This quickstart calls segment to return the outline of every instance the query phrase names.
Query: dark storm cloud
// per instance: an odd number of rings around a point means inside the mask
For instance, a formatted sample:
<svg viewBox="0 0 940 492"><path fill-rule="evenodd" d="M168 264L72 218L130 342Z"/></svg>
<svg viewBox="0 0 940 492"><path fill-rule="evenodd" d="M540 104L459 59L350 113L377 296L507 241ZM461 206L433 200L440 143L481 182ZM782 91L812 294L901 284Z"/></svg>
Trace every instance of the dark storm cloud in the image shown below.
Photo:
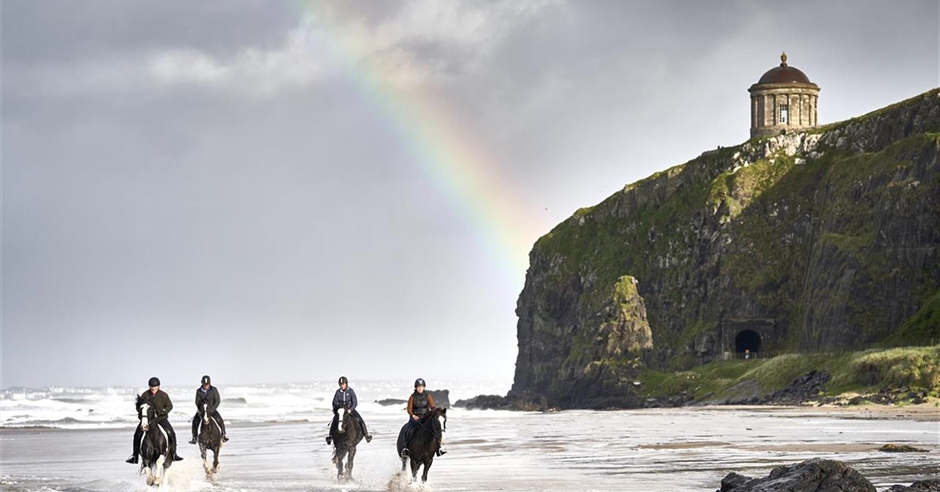
<svg viewBox="0 0 940 492"><path fill-rule="evenodd" d="M5 61L34 63L63 62L83 57L108 56L123 52L140 52L178 48L197 48L216 55L232 54L249 46L261 49L274 48L283 41L284 31L295 26L298 8L294 2L273 2L257 0L242 0L197 2L179 1L144 2L119 2L96 0L77 2L65 0L34 1L26 0L3 0L4 19L3 48Z"/></svg>

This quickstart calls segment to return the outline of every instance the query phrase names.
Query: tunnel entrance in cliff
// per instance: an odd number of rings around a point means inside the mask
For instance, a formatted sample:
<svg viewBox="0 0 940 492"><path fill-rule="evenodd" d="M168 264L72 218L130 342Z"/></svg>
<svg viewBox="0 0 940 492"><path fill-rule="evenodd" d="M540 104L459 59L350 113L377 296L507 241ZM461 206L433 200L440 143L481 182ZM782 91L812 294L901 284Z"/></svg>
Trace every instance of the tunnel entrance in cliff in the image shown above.
<svg viewBox="0 0 940 492"><path fill-rule="evenodd" d="M744 330L738 333L735 339L735 351L740 354L746 353L755 354L761 350L761 337L757 332L747 329L749 330Z"/></svg>

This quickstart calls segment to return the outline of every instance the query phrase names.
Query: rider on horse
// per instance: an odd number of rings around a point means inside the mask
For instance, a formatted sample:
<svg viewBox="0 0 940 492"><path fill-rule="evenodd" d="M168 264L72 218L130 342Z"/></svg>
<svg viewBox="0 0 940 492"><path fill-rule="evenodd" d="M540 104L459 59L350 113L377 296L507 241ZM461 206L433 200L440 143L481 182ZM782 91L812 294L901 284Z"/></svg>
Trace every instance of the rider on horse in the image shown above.
<svg viewBox="0 0 940 492"><path fill-rule="evenodd" d="M217 388L211 385L211 379L209 375L204 375L201 380L201 386L196 390L195 403L197 410L192 422L192 438L188 444L196 444L199 425L203 417L203 405L208 405L206 411L210 416L216 420L221 430L223 443L229 440L226 435L225 424L217 409L221 401L220 395Z"/></svg>
<svg viewBox="0 0 940 492"><path fill-rule="evenodd" d="M153 377L148 380L149 390L140 396L148 402L150 406L154 409L155 417L155 423L158 423L166 432L171 444L175 449L176 439L175 432L168 419L168 413L172 410L173 406L168 394L160 389L160 381L157 377ZM133 449L133 454L125 462L137 465L140 451L141 438L144 432L140 424L136 428L134 436ZM176 454L173 459L179 461L183 459Z"/></svg>
<svg viewBox="0 0 940 492"><path fill-rule="evenodd" d="M410 417L407 424L404 447L401 453L402 457L409 455L408 445L412 435L420 424L418 422L423 415L436 408L433 397L425 391L426 384L424 379L418 378L415 382L415 390L410 396L407 403L407 411ZM441 442L439 441L440 448L437 453L439 456L446 453Z"/></svg>
<svg viewBox="0 0 940 492"><path fill-rule="evenodd" d="M366 442L371 442L372 436L368 432L366 425L363 419L356 409L358 402L355 391L348 385L348 380L345 376L341 376L338 381L340 387L336 391L333 398L332 405L334 416L331 426L337 425L338 419L338 410L349 407L348 408L352 416L357 419L365 436ZM327 445L332 444L332 438L328 435L326 439Z"/></svg>

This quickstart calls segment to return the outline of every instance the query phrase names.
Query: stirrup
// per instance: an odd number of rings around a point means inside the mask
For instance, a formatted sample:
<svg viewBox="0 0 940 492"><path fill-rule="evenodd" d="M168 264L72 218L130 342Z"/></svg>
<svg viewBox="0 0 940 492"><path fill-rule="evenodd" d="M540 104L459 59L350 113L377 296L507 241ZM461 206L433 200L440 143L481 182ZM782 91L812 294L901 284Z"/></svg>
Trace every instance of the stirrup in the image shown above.
<svg viewBox="0 0 940 492"><path fill-rule="evenodd" d="M402 458L405 458L409 456L409 451L407 448L403 448L400 455Z"/></svg>
<svg viewBox="0 0 940 492"><path fill-rule="evenodd" d="M188 444L194 445L198 443L197 442L196 438L192 438L189 442L188 440Z"/></svg>
<svg viewBox="0 0 940 492"><path fill-rule="evenodd" d="M372 435L371 434L367 434L365 437L366 442L369 443L370 443L372 439Z"/></svg>
<svg viewBox="0 0 940 492"><path fill-rule="evenodd" d="M126 462L126 463L133 464L138 464L138 456L135 454L127 459Z"/></svg>
<svg viewBox="0 0 940 492"><path fill-rule="evenodd" d="M327 444L330 445L332 444L332 438L331 436L327 436L326 439L325 438Z"/></svg>
<svg viewBox="0 0 940 492"><path fill-rule="evenodd" d="M229 440L229 438L227 436L223 435L222 440L222 442L228 442Z"/></svg>

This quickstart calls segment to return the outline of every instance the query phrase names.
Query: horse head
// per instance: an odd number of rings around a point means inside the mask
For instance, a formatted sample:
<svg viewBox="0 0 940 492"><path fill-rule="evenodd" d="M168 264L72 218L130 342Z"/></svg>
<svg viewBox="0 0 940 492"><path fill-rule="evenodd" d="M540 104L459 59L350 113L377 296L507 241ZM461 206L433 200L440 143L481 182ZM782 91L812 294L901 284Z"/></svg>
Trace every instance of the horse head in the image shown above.
<svg viewBox="0 0 940 492"><path fill-rule="evenodd" d="M446 431L446 421L447 419L445 407L436 407L436 408L426 413L421 419L421 423L426 426L430 425L434 433L439 435L444 431Z"/></svg>
<svg viewBox="0 0 940 492"><path fill-rule="evenodd" d="M338 414L338 432L342 434L346 432L346 426L349 425L351 414L350 405L347 401L343 408L343 412Z"/></svg>
<svg viewBox="0 0 940 492"><path fill-rule="evenodd" d="M442 420L442 430L446 432L446 427L447 417L446 413L447 407L438 407L433 411L436 415L435 420L440 424Z"/></svg>
<svg viewBox="0 0 940 492"><path fill-rule="evenodd" d="M139 394L137 402L138 417L140 421L141 428L146 432L149 428L150 421L152 421L154 417L154 411L149 402L141 396Z"/></svg>
<svg viewBox="0 0 940 492"><path fill-rule="evenodd" d="M209 404L205 403L203 405L203 410L202 414L203 418L203 423L207 425L209 424L209 420L210 416L208 413L207 409L208 405Z"/></svg>

